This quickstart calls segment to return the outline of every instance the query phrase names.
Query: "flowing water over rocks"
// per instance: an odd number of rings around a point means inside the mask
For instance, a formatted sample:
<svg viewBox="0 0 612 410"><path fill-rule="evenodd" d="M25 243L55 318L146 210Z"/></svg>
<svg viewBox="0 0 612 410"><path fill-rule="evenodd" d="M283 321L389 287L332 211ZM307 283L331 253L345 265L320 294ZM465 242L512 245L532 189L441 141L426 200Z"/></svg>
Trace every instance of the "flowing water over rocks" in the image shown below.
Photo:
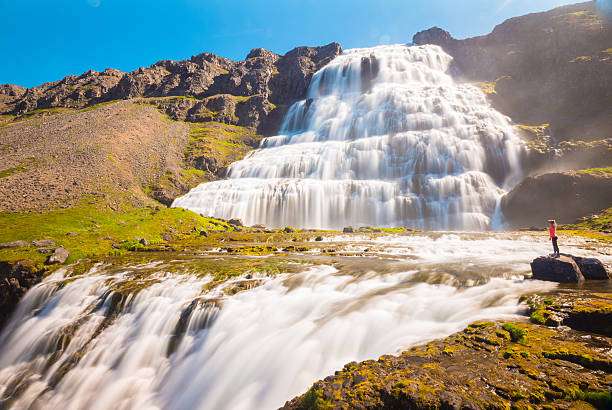
<svg viewBox="0 0 612 410"><path fill-rule="evenodd" d="M174 202L174 206L187 208L210 216L241 219L248 224L326 228L340 228L344 226L407 226L438 229L486 229L492 226L503 188L516 184L519 171L518 159L521 148L508 119L490 107L484 94L474 86L456 83L447 72L452 59L439 46L411 46L396 45L347 50L314 75L309 90L309 98L293 105L286 116L279 136L264 139L259 149L229 167L228 179L201 185Z"/></svg>
<svg viewBox="0 0 612 410"><path fill-rule="evenodd" d="M295 272L269 277L250 275L212 286L210 276L170 269L176 261L156 262L113 269L99 264L85 275L71 276L69 271L60 270L27 293L0 338L0 408L131 409L273 409L306 390L314 381L332 373L348 362L377 357L456 332L477 319L511 319L523 308L517 303L521 294L555 288L555 284L523 280L533 256L548 251L548 241L515 234L435 234L400 236L337 236L316 243L323 247L333 243L344 256L327 256L310 249L307 262ZM225 291L240 281L257 279L259 286L237 293ZM574 254L585 256L584 241L565 247ZM202 258L224 258L222 254L214 252ZM610 255L599 256L607 263L612 262Z"/></svg>

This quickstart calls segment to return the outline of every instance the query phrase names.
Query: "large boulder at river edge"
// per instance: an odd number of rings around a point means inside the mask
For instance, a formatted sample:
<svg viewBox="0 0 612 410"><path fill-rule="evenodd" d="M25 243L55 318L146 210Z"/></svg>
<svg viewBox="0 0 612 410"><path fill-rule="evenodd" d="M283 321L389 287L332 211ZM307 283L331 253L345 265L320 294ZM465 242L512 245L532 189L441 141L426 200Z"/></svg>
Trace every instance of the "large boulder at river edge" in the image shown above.
<svg viewBox="0 0 612 410"><path fill-rule="evenodd" d="M531 267L533 275L531 279L564 283L575 283L584 281L584 277L579 267L572 257L563 255L557 258L546 256L542 256L537 258L531 262Z"/></svg>
<svg viewBox="0 0 612 410"><path fill-rule="evenodd" d="M606 280L610 279L610 275L603 263L599 259L593 258L580 257L568 255L566 256L571 256L576 263L579 267L581 272L586 280Z"/></svg>

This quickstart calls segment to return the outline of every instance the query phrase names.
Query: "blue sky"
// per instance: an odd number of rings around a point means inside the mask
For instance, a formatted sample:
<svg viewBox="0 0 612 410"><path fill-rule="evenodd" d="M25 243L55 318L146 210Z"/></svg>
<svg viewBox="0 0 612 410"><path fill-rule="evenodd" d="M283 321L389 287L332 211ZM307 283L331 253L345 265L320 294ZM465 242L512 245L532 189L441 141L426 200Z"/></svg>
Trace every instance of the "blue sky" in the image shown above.
<svg viewBox="0 0 612 410"><path fill-rule="evenodd" d="M298 45L322 45L336 40L346 48L371 46L376 44L410 42L414 32L436 25L449 30L455 37L460 38L488 33L494 26L507 18L575 2L564 0L0 0L0 48L4 57L0 67L0 82L31 86L59 79L69 74L78 74L89 69L101 70L109 66L127 71L165 59L182 59L207 51L234 59L242 59L253 47L264 47L281 54Z"/></svg>

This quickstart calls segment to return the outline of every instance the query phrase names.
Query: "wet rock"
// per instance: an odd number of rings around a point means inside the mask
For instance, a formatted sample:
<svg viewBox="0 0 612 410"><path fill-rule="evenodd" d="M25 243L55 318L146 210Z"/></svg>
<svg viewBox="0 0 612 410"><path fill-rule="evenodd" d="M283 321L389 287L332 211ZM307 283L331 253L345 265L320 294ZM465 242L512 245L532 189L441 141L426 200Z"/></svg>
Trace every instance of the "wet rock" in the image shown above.
<svg viewBox="0 0 612 410"><path fill-rule="evenodd" d="M63 247L60 247L56 248L52 255L50 255L47 259L46 263L50 265L51 264L61 264L65 263L69 256L69 252L64 248Z"/></svg>
<svg viewBox="0 0 612 410"><path fill-rule="evenodd" d="M584 277L575 261L570 257L563 255L557 258L542 256L537 258L531 262L532 279L564 283L576 283L584 281Z"/></svg>
<svg viewBox="0 0 612 410"><path fill-rule="evenodd" d="M200 231L199 235L203 237L208 237L208 232L204 230L203 230L201 231Z"/></svg>
<svg viewBox="0 0 612 410"><path fill-rule="evenodd" d="M239 219L235 218L228 220L228 223L233 226L235 227L239 227L243 226L243 222Z"/></svg>
<svg viewBox="0 0 612 410"><path fill-rule="evenodd" d="M351 226L347 227L344 227L343 229L343 233L353 233L354 231L353 227L349 227Z"/></svg>
<svg viewBox="0 0 612 410"><path fill-rule="evenodd" d="M43 270L39 269L30 261L20 261L15 263L0 262L0 328L4 325L12 312L23 295L33 286L42 280Z"/></svg>
<svg viewBox="0 0 612 410"><path fill-rule="evenodd" d="M19 241L16 241L0 243L0 249L14 248L21 247L25 247L29 245L29 243L25 241L21 240L17 240Z"/></svg>
<svg viewBox="0 0 612 410"><path fill-rule="evenodd" d="M323 237L321 236L317 236L315 239L315 241L319 242L322 241L323 241Z"/></svg>
<svg viewBox="0 0 612 410"><path fill-rule="evenodd" d="M606 280L610 279L610 275L606 268L601 261L595 258L587 258L583 257L571 256L578 266L585 279L590 280Z"/></svg>
<svg viewBox="0 0 612 410"><path fill-rule="evenodd" d="M286 233L291 233L295 232L295 229L293 227L287 226L282 230Z"/></svg>
<svg viewBox="0 0 612 410"><path fill-rule="evenodd" d="M145 238L141 238L137 241L142 245L144 246L148 246L149 244L149 243Z"/></svg>

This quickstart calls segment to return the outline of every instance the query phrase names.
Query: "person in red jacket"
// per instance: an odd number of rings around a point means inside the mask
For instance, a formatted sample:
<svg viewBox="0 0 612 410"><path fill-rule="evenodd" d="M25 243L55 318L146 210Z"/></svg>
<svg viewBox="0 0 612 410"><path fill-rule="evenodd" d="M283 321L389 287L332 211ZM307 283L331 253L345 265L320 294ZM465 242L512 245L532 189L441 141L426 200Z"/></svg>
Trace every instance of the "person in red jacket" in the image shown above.
<svg viewBox="0 0 612 410"><path fill-rule="evenodd" d="M554 220L548 220L549 228L549 235L553 245L553 251L554 249L553 257L559 257L560 253L557 242L558 238L556 235L556 221Z"/></svg>

